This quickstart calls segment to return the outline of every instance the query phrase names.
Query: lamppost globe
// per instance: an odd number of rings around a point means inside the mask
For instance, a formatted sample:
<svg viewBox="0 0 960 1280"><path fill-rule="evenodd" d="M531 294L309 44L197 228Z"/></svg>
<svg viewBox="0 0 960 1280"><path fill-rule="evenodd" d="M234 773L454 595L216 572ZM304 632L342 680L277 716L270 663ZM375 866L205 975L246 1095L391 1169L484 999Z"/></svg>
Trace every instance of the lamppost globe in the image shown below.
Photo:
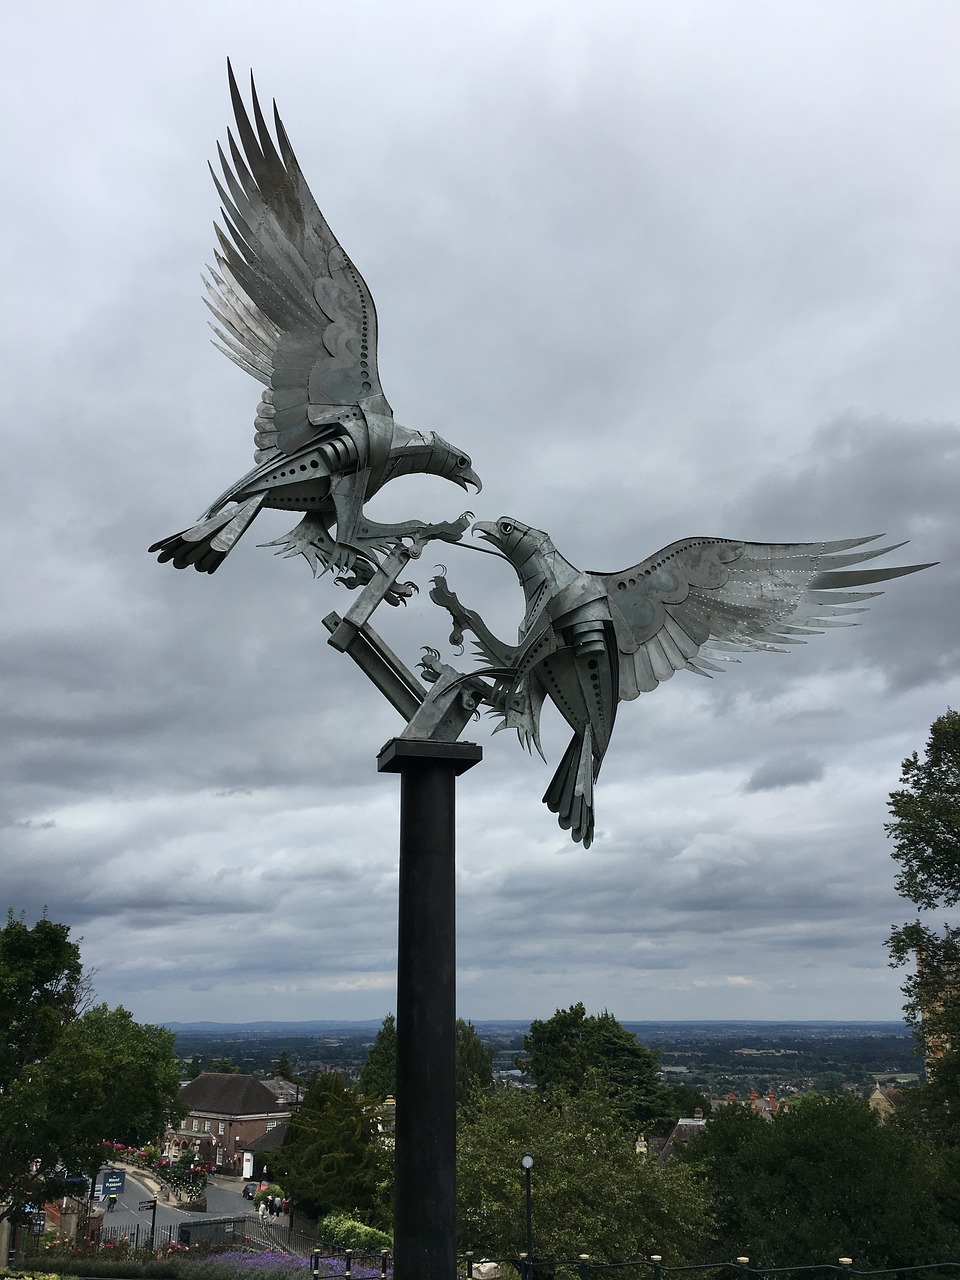
<svg viewBox="0 0 960 1280"><path fill-rule="evenodd" d="M534 1165L534 1158L530 1154L526 1154L521 1157L521 1165L526 1170L532 1169Z"/></svg>

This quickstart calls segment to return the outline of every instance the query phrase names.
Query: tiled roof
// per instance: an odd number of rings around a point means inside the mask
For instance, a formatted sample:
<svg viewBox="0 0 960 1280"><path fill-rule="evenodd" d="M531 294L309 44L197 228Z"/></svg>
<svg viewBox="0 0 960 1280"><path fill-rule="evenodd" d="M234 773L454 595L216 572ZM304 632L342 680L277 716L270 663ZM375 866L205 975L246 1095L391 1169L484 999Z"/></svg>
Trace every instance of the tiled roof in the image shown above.
<svg viewBox="0 0 960 1280"><path fill-rule="evenodd" d="M262 1153L277 1150L282 1146L287 1126L286 1121L282 1120L273 1129L269 1130L262 1136L244 1145L244 1149Z"/></svg>
<svg viewBox="0 0 960 1280"><path fill-rule="evenodd" d="M180 1100L193 1112L201 1112L221 1116L238 1117L287 1111L278 1102L275 1095L254 1076L249 1074L223 1073L203 1073L180 1089Z"/></svg>

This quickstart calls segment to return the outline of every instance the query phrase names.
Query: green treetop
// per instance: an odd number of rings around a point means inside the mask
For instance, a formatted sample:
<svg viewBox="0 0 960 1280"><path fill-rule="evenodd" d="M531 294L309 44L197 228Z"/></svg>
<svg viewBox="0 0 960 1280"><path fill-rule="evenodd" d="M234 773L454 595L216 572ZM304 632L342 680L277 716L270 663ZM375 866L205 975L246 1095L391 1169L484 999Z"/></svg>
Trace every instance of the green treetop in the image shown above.
<svg viewBox="0 0 960 1280"><path fill-rule="evenodd" d="M364 1098L345 1084L339 1073L328 1071L320 1073L309 1086L296 1113L291 1117L282 1146L273 1158L272 1167L298 1209L318 1219L336 1210L368 1215L377 1203L378 1185L383 1176L375 1113L365 1104Z"/></svg>
<svg viewBox="0 0 960 1280"><path fill-rule="evenodd" d="M901 763L901 788L889 794L889 807L893 820L884 827L895 846L893 857L901 865L895 888L899 893L921 908L951 907L960 903L960 713L949 709L932 724L923 760L915 752Z"/></svg>
<svg viewBox="0 0 960 1280"><path fill-rule="evenodd" d="M80 1013L76 1004L85 991L77 945L69 941L68 927L41 920L31 929L11 915L0 933L0 1045L4 1046L0 1092L0 1218L21 1216L25 1203L41 1204L67 1192L64 1173L94 1175L102 1162L104 1140L140 1145L159 1138L168 1120L179 1118L179 1064L174 1055L174 1034L161 1028L137 1024L126 1010L99 1005Z"/></svg>
<svg viewBox="0 0 960 1280"><path fill-rule="evenodd" d="M43 918L30 928L10 910L5 927L0 928L0 1095L27 1065L42 1060L57 1043L67 1023L76 1017L84 983L79 947L69 940L69 927Z"/></svg>
<svg viewBox="0 0 960 1280"><path fill-rule="evenodd" d="M214 1073L240 1074L240 1068L230 1057L217 1057L210 1060L204 1068L207 1073Z"/></svg>
<svg viewBox="0 0 960 1280"><path fill-rule="evenodd" d="M913 962L915 967L903 982L905 1016L926 1056L927 1083L909 1090L897 1122L925 1134L932 1142L960 1147L960 937L948 927L941 932L915 920L893 929L887 943L895 967ZM956 907L960 900L960 713L950 710L933 722L923 759L916 752L901 763L901 788L889 795L889 807L893 820L884 828L894 844L893 856L900 868L896 883L897 891L921 910Z"/></svg>
<svg viewBox="0 0 960 1280"><path fill-rule="evenodd" d="M861 1268L896 1268L956 1255L960 1240L952 1199L954 1180L945 1181L943 1164L932 1150L879 1119L864 1101L852 1097L808 1095L769 1120L735 1103L722 1108L677 1159L698 1169L710 1191L716 1223L707 1247L719 1256L747 1255L754 1267L822 1264L850 1255Z"/></svg>
<svg viewBox="0 0 960 1280"><path fill-rule="evenodd" d="M391 1013L386 1015L368 1052L367 1060L360 1072L358 1083L359 1090L367 1098L380 1102L396 1094L396 1024L394 1015Z"/></svg>
<svg viewBox="0 0 960 1280"><path fill-rule="evenodd" d="M477 1090L483 1091L493 1087L493 1048L483 1043L472 1024L458 1017L456 1025L456 1088L458 1105L466 1105ZM396 1097L397 1034L394 1015L387 1014L371 1046L358 1080L359 1091L366 1097L380 1103L389 1096Z"/></svg>
<svg viewBox="0 0 960 1280"><path fill-rule="evenodd" d="M663 1163L637 1154L635 1140L625 1129L608 1096L587 1087L574 1097L557 1088L545 1093L508 1088L481 1097L469 1116L462 1114L457 1143L459 1247L483 1257L515 1256L525 1249L524 1173L520 1158L527 1153L535 1159L531 1177L534 1257L568 1259L587 1252L598 1262L661 1254L671 1263L692 1261L708 1226L706 1194L693 1171L675 1162Z"/></svg>
<svg viewBox="0 0 960 1280"><path fill-rule="evenodd" d="M635 1132L660 1113L662 1101L657 1053L644 1047L607 1010L598 1015L587 1015L583 1003L578 1003L567 1009L558 1009L550 1019L533 1021L523 1043L530 1059L520 1061L541 1091L559 1088L575 1097L585 1086L608 1093L624 1126Z"/></svg>

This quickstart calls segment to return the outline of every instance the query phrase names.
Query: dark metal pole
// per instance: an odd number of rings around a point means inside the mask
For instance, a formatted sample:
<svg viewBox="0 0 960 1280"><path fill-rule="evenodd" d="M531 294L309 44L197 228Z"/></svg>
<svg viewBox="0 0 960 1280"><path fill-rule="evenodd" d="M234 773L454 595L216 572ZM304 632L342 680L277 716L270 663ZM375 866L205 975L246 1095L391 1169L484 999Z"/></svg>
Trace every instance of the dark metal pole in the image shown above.
<svg viewBox="0 0 960 1280"><path fill-rule="evenodd" d="M532 1280L533 1270L532 1223L531 1169L526 1168L526 1236L528 1267L529 1273Z"/></svg>
<svg viewBox="0 0 960 1280"><path fill-rule="evenodd" d="M398 738L385 745L378 758L378 771L401 774L397 1021L397 1082L395 1135L394 1226L394 1280L456 1280L455 1064L456 1024L455 952L455 778L483 758L477 744L432 742Z"/></svg>
<svg viewBox="0 0 960 1280"><path fill-rule="evenodd" d="M525 1176L526 1243L525 1273L528 1280L533 1280L534 1275L533 1252L531 1175L534 1162L532 1155L525 1154L521 1161Z"/></svg>

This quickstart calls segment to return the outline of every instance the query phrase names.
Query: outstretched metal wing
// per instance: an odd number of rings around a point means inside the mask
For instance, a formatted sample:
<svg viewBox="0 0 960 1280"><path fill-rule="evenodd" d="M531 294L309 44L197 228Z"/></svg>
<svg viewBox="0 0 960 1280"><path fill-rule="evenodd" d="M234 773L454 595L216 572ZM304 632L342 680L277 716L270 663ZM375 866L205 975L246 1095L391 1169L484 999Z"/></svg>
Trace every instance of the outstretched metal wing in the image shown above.
<svg viewBox="0 0 960 1280"><path fill-rule="evenodd" d="M221 201L225 230L215 225L220 250L207 285L220 350L266 386L255 423L256 461L292 453L335 419L344 407L373 400L379 413L391 414L382 394L377 367L377 320L370 290L334 236L310 192L274 103L275 144L270 135L251 75L252 125L228 62L228 74L240 146L228 129L229 161L218 145L223 182L210 167Z"/></svg>
<svg viewBox="0 0 960 1280"><path fill-rule="evenodd" d="M893 550L902 543L871 550L853 550L875 541L876 537L806 544L756 544L716 538L696 538L674 543L643 562L617 574L597 574L607 588L620 654L620 698L631 700L684 668L705 676L722 669L716 661L738 661L727 654L742 651L782 651L780 645L802 643L823 628L850 625L849 615L864 612L861 603L883 593L844 590L884 581L927 568L928 564L869 569L849 568Z"/></svg>

